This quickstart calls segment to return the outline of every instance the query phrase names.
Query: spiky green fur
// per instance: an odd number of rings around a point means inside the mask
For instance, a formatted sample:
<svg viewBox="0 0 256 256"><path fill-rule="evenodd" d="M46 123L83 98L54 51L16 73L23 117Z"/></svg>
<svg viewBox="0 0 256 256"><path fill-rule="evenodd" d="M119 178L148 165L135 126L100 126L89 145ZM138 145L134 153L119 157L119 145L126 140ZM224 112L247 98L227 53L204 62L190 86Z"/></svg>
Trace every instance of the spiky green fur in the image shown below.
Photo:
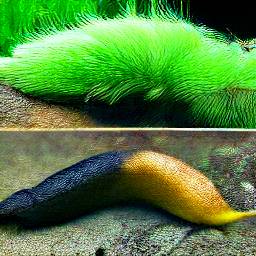
<svg viewBox="0 0 256 256"><path fill-rule="evenodd" d="M14 49L12 58L3 58L0 62L0 79L25 93L52 100L61 101L71 98L95 99L102 100L110 104L114 104L124 98L137 94L142 95L145 101L153 101L166 102L175 105L175 102L186 104L192 120L199 126L212 127L237 127L256 128L256 51L245 52L237 42L231 43L220 34L204 27L198 26L179 18L169 11L167 15L161 14L153 5L157 1L149 1L150 6L148 18L136 16L133 10L129 16L125 11L126 16L112 19L93 18L85 21L77 27L41 36L28 43L21 44ZM128 1L131 5L126 5L126 9L132 10L132 1Z"/></svg>
<svg viewBox="0 0 256 256"><path fill-rule="evenodd" d="M189 7L188 3L184 5L181 0L176 0L172 1L168 0L64 0L0 0L0 55L6 56L11 55L12 49L19 43L26 41L26 38L35 32L40 33L51 30L62 30L67 27L76 25L83 19L95 17L111 18L128 13L135 15L140 15L151 16L152 14L159 13L161 7L161 11L168 9L168 6L176 7L182 15L187 11Z"/></svg>

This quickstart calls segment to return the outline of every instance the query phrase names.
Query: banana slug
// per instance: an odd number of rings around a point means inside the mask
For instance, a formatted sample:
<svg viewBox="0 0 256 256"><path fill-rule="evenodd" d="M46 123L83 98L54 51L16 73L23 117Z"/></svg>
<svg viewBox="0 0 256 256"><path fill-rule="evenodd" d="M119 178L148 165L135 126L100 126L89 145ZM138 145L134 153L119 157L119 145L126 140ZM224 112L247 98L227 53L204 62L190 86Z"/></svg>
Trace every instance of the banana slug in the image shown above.
<svg viewBox="0 0 256 256"><path fill-rule="evenodd" d="M49 224L75 217L89 211L121 202L132 201L143 201L165 210L170 213L193 223L211 225L221 225L247 218L256 216L256 210L245 212L237 211L231 208L218 191L210 180L198 171L174 157L150 151L121 151L119 152L108 152L88 158L77 163L52 175L36 186L30 189L20 190L1 202L0 203L0 219L9 218L17 219L22 222L29 225Z"/></svg>

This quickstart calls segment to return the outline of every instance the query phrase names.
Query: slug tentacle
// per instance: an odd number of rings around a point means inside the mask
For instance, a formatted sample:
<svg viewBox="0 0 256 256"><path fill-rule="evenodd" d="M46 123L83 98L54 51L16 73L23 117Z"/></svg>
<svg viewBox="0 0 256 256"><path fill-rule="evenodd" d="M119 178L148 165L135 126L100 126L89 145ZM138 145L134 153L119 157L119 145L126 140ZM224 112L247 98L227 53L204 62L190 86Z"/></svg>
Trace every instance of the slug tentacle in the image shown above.
<svg viewBox="0 0 256 256"><path fill-rule="evenodd" d="M145 202L161 208L188 221L200 224L213 225L221 225L233 222L242 219L256 216L256 211L240 212L233 209L226 202L210 180L209 180L202 174L188 165L177 159L166 155L150 151L125 151L123 152L110 152L86 159L51 176L38 185L30 189L22 190L15 193L0 203L0 217L10 217L18 219L27 225L34 225L54 223L75 217L87 212L103 207L122 202Z"/></svg>

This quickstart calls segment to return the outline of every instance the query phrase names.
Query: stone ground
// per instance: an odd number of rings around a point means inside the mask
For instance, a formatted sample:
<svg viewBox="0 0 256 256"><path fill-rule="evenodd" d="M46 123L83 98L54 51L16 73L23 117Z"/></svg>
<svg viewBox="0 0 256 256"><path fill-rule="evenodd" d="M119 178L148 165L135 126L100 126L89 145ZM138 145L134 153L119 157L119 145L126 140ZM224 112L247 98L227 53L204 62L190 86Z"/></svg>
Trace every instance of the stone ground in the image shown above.
<svg viewBox="0 0 256 256"><path fill-rule="evenodd" d="M16 91L9 87L0 85L0 128L66 128L89 127L96 127L95 122L91 118L75 108L71 107L43 102L40 101L31 97L28 97Z"/></svg>
<svg viewBox="0 0 256 256"><path fill-rule="evenodd" d="M53 102L49 102L25 95L20 92L0 83L0 128L24 128L28 129L39 128L75 128L108 127L191 127L191 122L190 118L183 110L184 106L174 106L175 112L171 106L161 105L158 103L144 103L143 97L133 98L131 97L115 105L110 106L101 102L84 102L84 99L76 100L66 99L59 103Z"/></svg>
<svg viewBox="0 0 256 256"><path fill-rule="evenodd" d="M240 210L256 208L255 178L256 150L256 134L248 132L195 132L187 131L113 132L7 132L1 131L0 136L0 195L2 199L19 189L33 186L49 175L82 159L98 153L110 150L121 150L135 148L156 150L178 157L203 172L210 178L233 207ZM97 211L78 219L60 225L37 229L25 229L15 224L0 225L0 255L136 255L256 255L256 219L251 219L220 227L208 227L195 225L153 208L140 205L126 205Z"/></svg>

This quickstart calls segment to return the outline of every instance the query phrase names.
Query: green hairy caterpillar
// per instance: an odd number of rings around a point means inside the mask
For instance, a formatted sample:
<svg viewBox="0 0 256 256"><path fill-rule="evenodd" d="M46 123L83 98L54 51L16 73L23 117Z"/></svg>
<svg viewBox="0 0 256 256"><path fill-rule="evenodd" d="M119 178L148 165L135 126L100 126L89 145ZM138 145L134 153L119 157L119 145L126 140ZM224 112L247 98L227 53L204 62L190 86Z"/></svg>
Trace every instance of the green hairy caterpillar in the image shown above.
<svg viewBox="0 0 256 256"><path fill-rule="evenodd" d="M84 15L74 15L68 28L60 16L55 21L52 17L41 23L41 30L32 33L28 42L18 43L12 51L12 57L4 57L0 59L0 80L24 93L45 99L59 102L68 100L81 99L85 101L102 101L110 105L116 104L124 99L138 95L146 102L158 102L162 104L171 105L174 112L176 104L186 106L185 110L193 121L194 126L207 127L223 127L256 128L256 50L249 44L249 52L238 40L231 43L228 38L221 34L204 26L195 25L188 20L181 18L172 11L166 1L111 1L112 5L107 5L108 1L92 1L83 1L83 9ZM51 23L58 24L49 29Z"/></svg>

